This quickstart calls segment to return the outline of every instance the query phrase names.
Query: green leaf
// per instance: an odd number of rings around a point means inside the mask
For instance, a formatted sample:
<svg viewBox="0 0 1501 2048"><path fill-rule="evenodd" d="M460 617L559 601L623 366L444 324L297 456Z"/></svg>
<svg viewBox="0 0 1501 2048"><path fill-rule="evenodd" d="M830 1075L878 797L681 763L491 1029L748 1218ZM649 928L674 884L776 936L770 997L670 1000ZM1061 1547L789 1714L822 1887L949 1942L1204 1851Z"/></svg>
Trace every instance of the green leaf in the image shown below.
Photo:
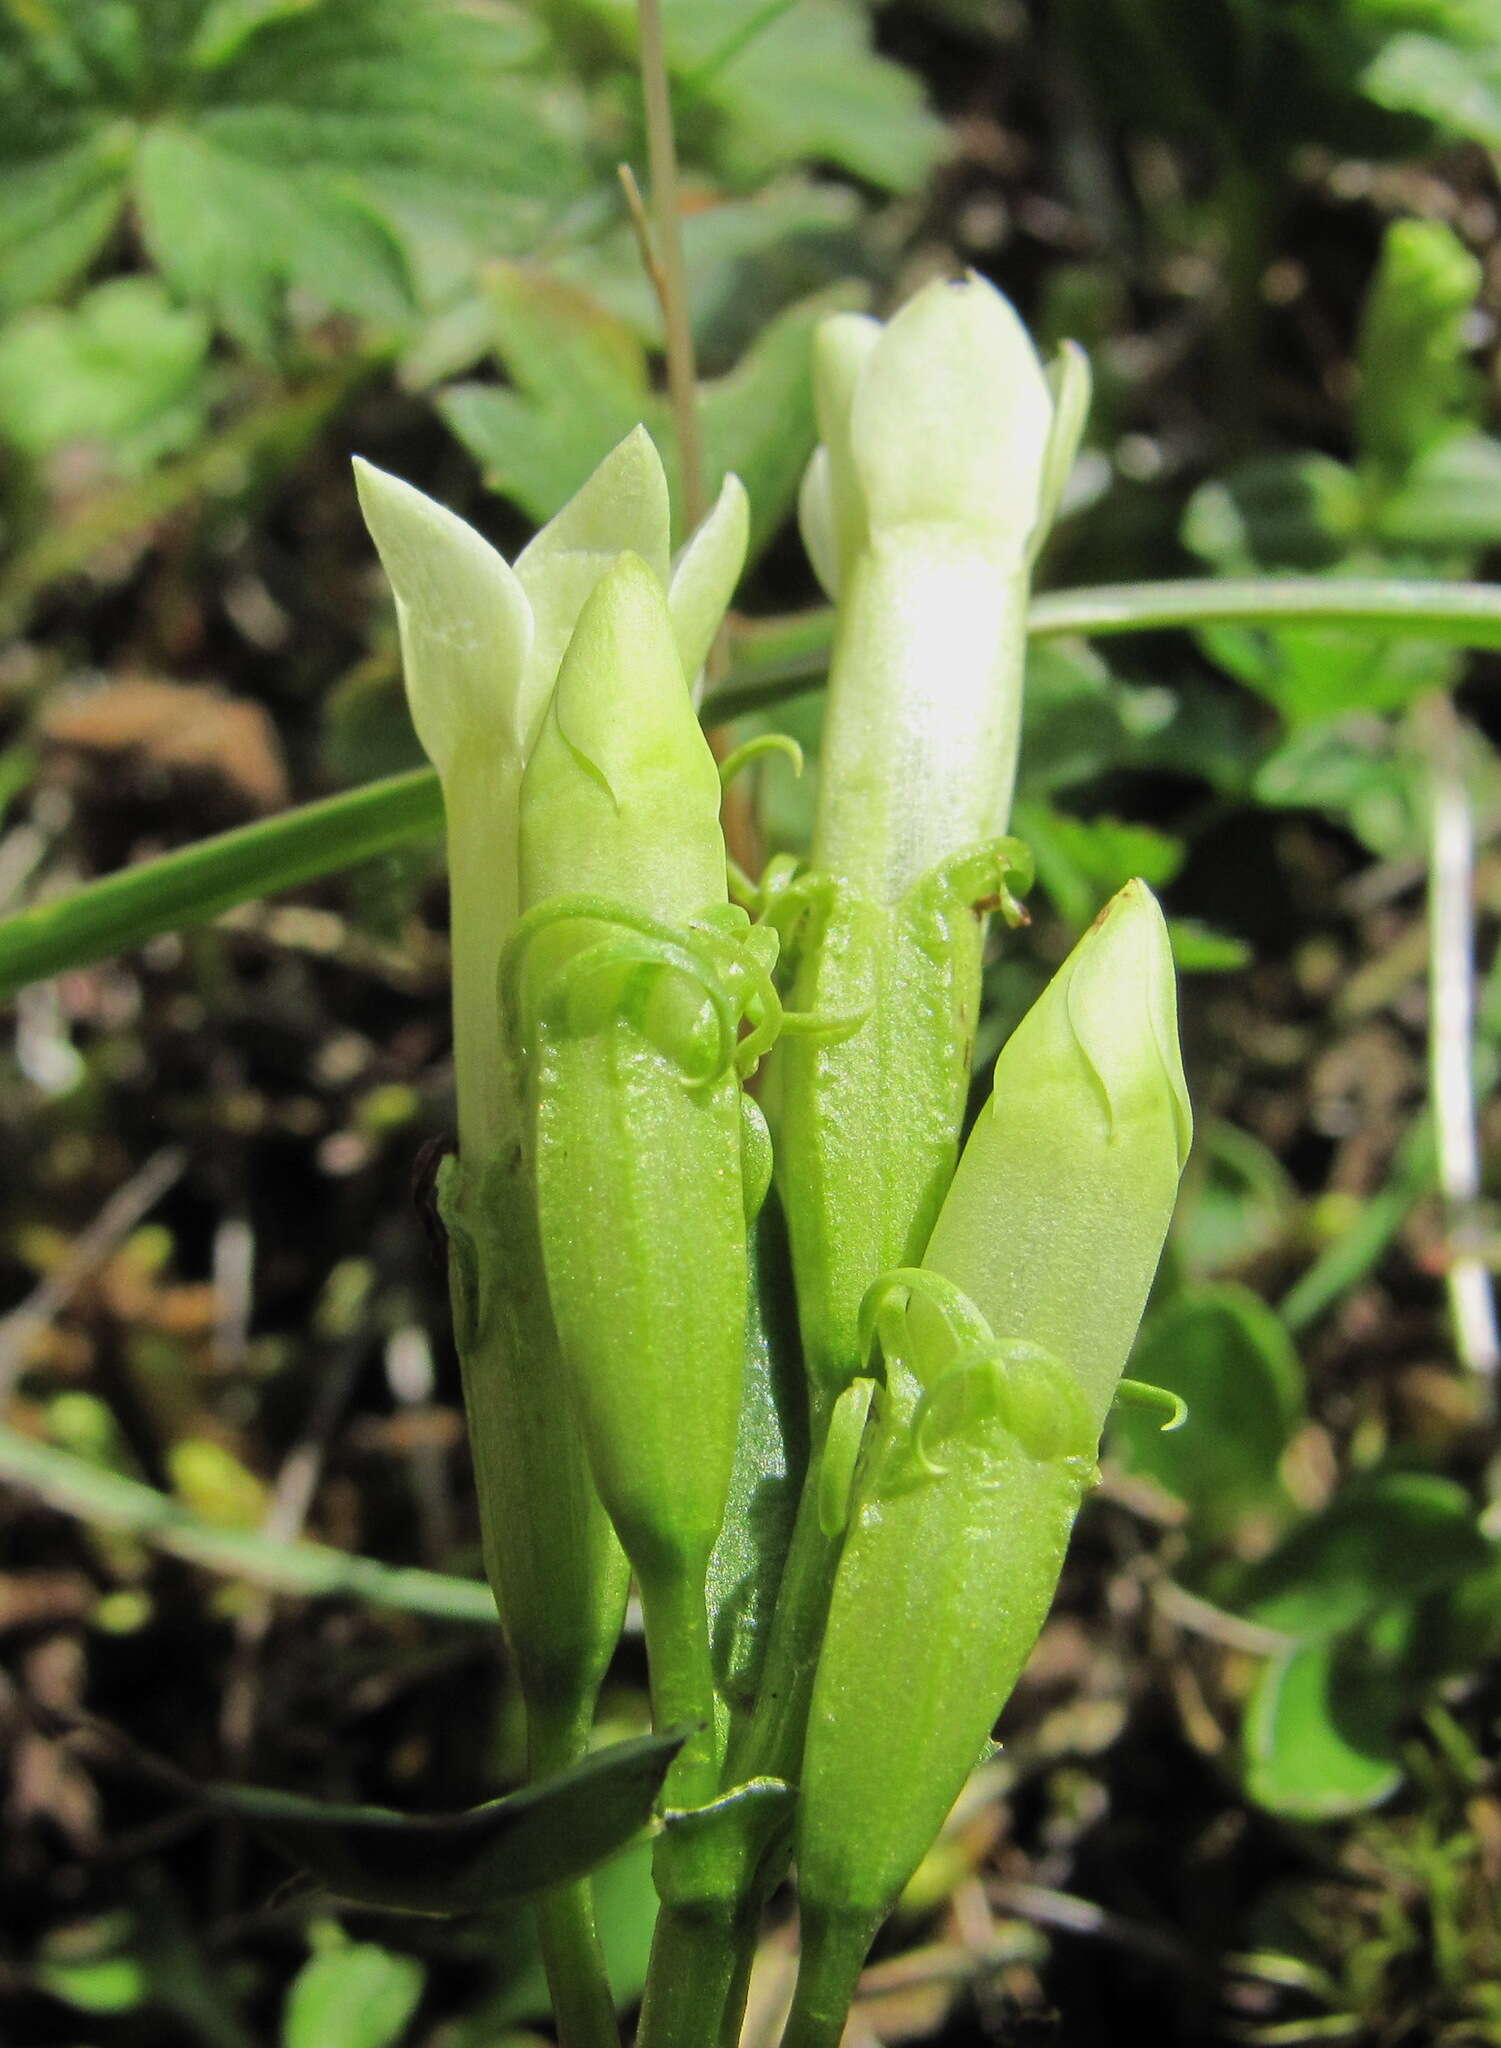
<svg viewBox="0 0 1501 2048"><path fill-rule="evenodd" d="M1174 961L1181 973L1222 973L1235 972L1251 963L1255 951L1248 941L1217 930L1196 919L1170 918L1168 923Z"/></svg>
<svg viewBox="0 0 1501 2048"><path fill-rule="evenodd" d="M1265 1665L1249 1705L1244 1731L1246 1787L1251 1797L1273 1812L1297 1819L1323 1820L1368 1810L1392 1794L1403 1777L1396 1734L1407 1703L1405 1688L1385 1674L1365 1669L1360 1647L1347 1641L1314 1641L1300 1646Z"/></svg>
<svg viewBox="0 0 1501 2048"><path fill-rule="evenodd" d="M1296 1188L1277 1156L1256 1138L1224 1120L1201 1122L1196 1140L1195 1155L1175 1219L1173 1243L1178 1256L1197 1279L1230 1273L1280 1243L1293 1219L1298 1200Z"/></svg>
<svg viewBox="0 0 1501 2048"><path fill-rule="evenodd" d="M202 133L160 129L143 137L137 160L135 194L147 250L180 295L213 309L217 319L247 346L270 350L282 291L289 286L302 286L323 304L389 324L401 323L411 305L410 279L402 249L391 227L361 199L323 184L313 175L244 162Z"/></svg>
<svg viewBox="0 0 1501 2048"><path fill-rule="evenodd" d="M1012 824L1034 854L1038 879L1068 922L1081 928L1090 922L1106 900L1133 878L1139 877L1155 888L1165 885L1180 870L1185 850L1180 841L1149 826L1104 815L1080 818L1032 800L1015 805Z"/></svg>
<svg viewBox="0 0 1501 2048"><path fill-rule="evenodd" d="M1363 459L1390 482L1404 478L1412 463L1475 418L1480 393L1467 359L1465 330L1481 292L1482 268L1448 227L1435 221L1401 220L1387 228L1375 277L1365 300L1357 355L1361 381L1355 409L1356 440Z"/></svg>
<svg viewBox="0 0 1501 2048"><path fill-rule="evenodd" d="M726 471L739 475L746 487L752 512L748 559L754 561L779 530L793 506L804 468L816 442L811 375L813 333L819 322L833 311L863 306L866 295L859 287L837 286L788 309L764 327L738 365L724 377L703 386L701 403L708 495L711 503Z"/></svg>
<svg viewBox="0 0 1501 2048"><path fill-rule="evenodd" d="M647 1827L668 1768L683 1743L682 1735L637 1737L594 1753L565 1773L460 1814L412 1815L374 1806L337 1805L247 1786L210 1784L196 1793L204 1805L243 1820L339 1898L392 1911L431 1915L477 1912L588 1873Z"/></svg>
<svg viewBox="0 0 1501 2048"><path fill-rule="evenodd" d="M211 919L227 907L378 856L441 831L442 805L435 774L423 771L382 781L189 846L139 866L120 871L72 895L39 904L0 924L0 992L57 969L60 963L90 961L144 942L151 935Z"/></svg>
<svg viewBox="0 0 1501 2048"><path fill-rule="evenodd" d="M1370 850L1385 859L1411 853L1421 845L1425 817L1420 762L1402 748L1392 727L1369 719L1348 718L1304 726L1259 765L1253 784L1256 801L1268 807L1317 810L1343 824Z"/></svg>
<svg viewBox="0 0 1501 2048"><path fill-rule="evenodd" d="M1327 456L1266 456L1243 464L1224 478L1201 485L1190 500L1183 517L1181 536L1187 549L1223 573L1276 569L1315 571L1333 567L1359 534L1363 508L1359 484L1351 469Z"/></svg>
<svg viewBox="0 0 1501 2048"><path fill-rule="evenodd" d="M101 1528L126 1532L169 1554L225 1576L301 1597L354 1599L407 1612L493 1628L497 1622L493 1597L485 1582L390 1565L308 1541L283 1542L258 1532L214 1527L152 1487L0 1425L0 1478L37 1496L51 1508Z"/></svg>
<svg viewBox="0 0 1501 2048"><path fill-rule="evenodd" d="M719 196L687 213L681 221L690 316L701 365L730 364L750 346L770 316L787 305L861 269L860 200L848 187L794 176L777 181L743 198ZM607 236L561 253L551 268L628 324L644 344L658 350L665 344L659 300L642 266L639 244L631 225L623 219Z"/></svg>
<svg viewBox="0 0 1501 2048"><path fill-rule="evenodd" d="M1169 692L1127 685L1114 678L1102 657L1085 643L1042 641L1029 646L1023 702L1023 737L1020 751L1018 793L1032 799L1085 782L1118 765L1141 742L1150 742L1172 722L1177 699Z"/></svg>
<svg viewBox="0 0 1501 2048"><path fill-rule="evenodd" d="M510 389L465 382L448 388L437 401L446 421L484 468L487 484L511 498L538 523L551 518L613 446L639 422L645 423L664 452L681 530L681 491L671 410L651 385L645 353L635 331L584 291L532 265L494 265L489 288L496 350L512 382ZM712 503L727 470L740 475L751 499L751 557L776 533L791 506L815 439L811 387L811 342L814 327L826 314L864 298L859 288L837 287L788 309L763 328L740 363L724 377L700 386L707 492Z"/></svg>
<svg viewBox="0 0 1501 2048"><path fill-rule="evenodd" d="M202 315L173 305L155 279L137 276L112 280L87 295L72 310L37 309L22 315L0 331L0 434L35 459L80 439L104 444L116 471L134 472L191 444L203 426L207 396L203 373L211 339Z"/></svg>
<svg viewBox="0 0 1501 2048"><path fill-rule="evenodd" d="M1460 560L1501 543L1501 442L1480 433L1461 433L1434 445L1412 463L1398 486L1384 496L1372 519L1372 535L1382 546L1414 555L1423 553Z"/></svg>
<svg viewBox="0 0 1501 2048"><path fill-rule="evenodd" d="M1205 1544L1230 1535L1253 1514L1282 1521L1291 1508L1280 1479L1280 1462L1303 1409L1303 1375L1287 1333L1275 1313L1247 1289L1223 1284L1186 1291L1149 1319L1131 1356L1130 1375L1180 1395L1189 1409L1181 1429L1163 1432L1156 1417L1128 1407L1115 1410L1109 1435L1112 1451L1130 1470L1148 1476L1191 1509L1193 1538Z"/></svg>
<svg viewBox="0 0 1501 2048"><path fill-rule="evenodd" d="M397 2048L422 1996L425 1979L424 1966L412 1957L397 1954L369 1942L327 1949L311 1957L291 1983L282 2020L282 2048Z"/></svg>
<svg viewBox="0 0 1501 2048"><path fill-rule="evenodd" d="M220 5L117 0L78 8L6 11L0 32L0 310L57 287L91 259L132 197L150 254L166 276L250 346L270 346L289 286L317 301L383 323L409 319L429 236L468 238L471 252L535 232L548 213L583 190L587 168L563 139L551 97L526 89L515 73L537 46L520 17L439 0L220 0Z"/></svg>
<svg viewBox="0 0 1501 2048"><path fill-rule="evenodd" d="M1394 1472L1346 1485L1326 1509L1304 1522L1269 1556L1239 1570L1220 1591L1223 1602L1262 1625L1294 1637L1323 1640L1355 1628L1386 1606L1417 1600L1489 1562L1491 1553L1469 1496L1455 1483L1429 1474Z"/></svg>
<svg viewBox="0 0 1501 2048"><path fill-rule="evenodd" d="M1490 149L1501 147L1501 58L1494 37L1461 42L1418 33L1394 35L1369 65L1362 79L1365 92L1378 104L1394 111L1418 115L1446 134L1474 141Z"/></svg>
<svg viewBox="0 0 1501 2048"><path fill-rule="evenodd" d="M482 465L488 485L514 500L539 525L550 519L575 492L603 458L639 421L654 427L663 408L650 387L645 354L633 330L584 292L533 265L502 263L493 267L487 289L494 345L514 389L467 383L448 388L438 405L451 428Z"/></svg>
<svg viewBox="0 0 1501 2048"><path fill-rule="evenodd" d="M663 13L669 72L680 133L691 150L707 157L731 183L750 189L792 163L832 163L881 190L906 193L923 184L944 143L943 127L926 107L915 74L874 51L868 10L856 0L796 0L796 5L705 6L702 0L664 0ZM566 0L557 12L604 31L621 57L636 54L635 0Z"/></svg>

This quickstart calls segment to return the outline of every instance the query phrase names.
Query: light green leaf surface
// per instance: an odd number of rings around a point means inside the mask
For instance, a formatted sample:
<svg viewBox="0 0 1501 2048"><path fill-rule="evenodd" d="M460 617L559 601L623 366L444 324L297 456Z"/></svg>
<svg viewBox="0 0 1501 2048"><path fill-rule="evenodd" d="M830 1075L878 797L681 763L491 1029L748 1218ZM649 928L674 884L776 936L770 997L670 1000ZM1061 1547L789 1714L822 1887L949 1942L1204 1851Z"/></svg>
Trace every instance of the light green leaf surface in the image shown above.
<svg viewBox="0 0 1501 2048"><path fill-rule="evenodd" d="M282 2020L282 2048L397 2048L421 1998L425 1980L424 1966L414 1958L394 1953L375 1944L364 1942L325 1950L312 1956L299 1972L290 1987Z"/></svg>

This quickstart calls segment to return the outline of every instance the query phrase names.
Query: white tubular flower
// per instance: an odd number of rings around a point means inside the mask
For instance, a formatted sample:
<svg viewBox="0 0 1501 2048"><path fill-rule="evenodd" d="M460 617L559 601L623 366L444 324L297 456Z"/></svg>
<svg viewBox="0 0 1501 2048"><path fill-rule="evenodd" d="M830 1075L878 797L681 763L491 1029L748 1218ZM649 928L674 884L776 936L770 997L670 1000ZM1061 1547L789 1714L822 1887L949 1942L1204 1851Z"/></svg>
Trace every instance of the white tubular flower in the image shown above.
<svg viewBox="0 0 1501 2048"><path fill-rule="evenodd" d="M481 1165L516 1124L502 1069L496 979L500 950L518 915L518 804L521 780L579 616L602 575L626 552L641 557L666 591L680 660L690 678L700 670L743 565L748 524L744 489L729 476L714 509L672 564L668 487L659 454L643 426L626 437L511 565L463 520L399 479L357 458L355 468L361 507L395 595L408 702L413 725L444 786L450 873L455 1045L461 1156Z"/></svg>
<svg viewBox="0 0 1501 2048"><path fill-rule="evenodd" d="M1025 328L1005 298L983 279L926 286L883 327L863 316L837 315L818 332L815 374L821 441L805 475L799 512L805 543L820 580L839 608L823 753L823 793L814 850L814 865L890 903L950 852L1003 832L1014 778L1030 560L1056 509L1087 404L1087 371L1077 350L1062 358L1056 400Z"/></svg>

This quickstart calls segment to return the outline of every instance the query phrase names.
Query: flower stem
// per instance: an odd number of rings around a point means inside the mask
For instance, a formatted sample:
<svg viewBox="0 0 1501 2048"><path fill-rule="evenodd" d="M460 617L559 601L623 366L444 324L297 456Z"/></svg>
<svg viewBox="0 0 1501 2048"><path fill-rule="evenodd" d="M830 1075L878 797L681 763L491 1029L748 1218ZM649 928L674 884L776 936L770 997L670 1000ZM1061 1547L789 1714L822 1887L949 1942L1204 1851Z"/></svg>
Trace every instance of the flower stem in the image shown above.
<svg viewBox="0 0 1501 2048"><path fill-rule="evenodd" d="M560 2048L619 2048L620 2034L597 1926L592 1879L586 1877L542 1892L534 1901L538 1932ZM577 1762L587 1752L594 1705L592 1698L555 1710L538 1702L527 1703L528 1776L537 1783Z"/></svg>
<svg viewBox="0 0 1501 2048"><path fill-rule="evenodd" d="M715 1693L705 1590L706 1563L674 1559L657 1568L637 1568L648 1657L654 1727L660 1732L686 1728L689 1735L669 1774L664 1793L669 1806L688 1807L710 1803L719 1791Z"/></svg>
<svg viewBox="0 0 1501 2048"><path fill-rule="evenodd" d="M794 2000L780 2048L838 2048L874 1931L866 1916L838 1917L804 1912L801 1933L801 1956Z"/></svg>

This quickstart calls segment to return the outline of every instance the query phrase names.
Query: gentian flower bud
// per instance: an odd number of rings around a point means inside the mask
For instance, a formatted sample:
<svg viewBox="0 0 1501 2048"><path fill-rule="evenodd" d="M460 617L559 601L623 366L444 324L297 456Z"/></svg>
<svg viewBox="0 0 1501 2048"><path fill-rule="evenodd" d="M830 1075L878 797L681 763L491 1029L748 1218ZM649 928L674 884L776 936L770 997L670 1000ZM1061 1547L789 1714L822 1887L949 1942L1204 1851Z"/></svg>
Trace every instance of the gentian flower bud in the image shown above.
<svg viewBox="0 0 1501 2048"><path fill-rule="evenodd" d="M748 1282L740 1091L735 1064L743 915L729 908L717 769L693 710L664 588L645 561L626 553L601 576L580 615L522 785L519 836L524 918L503 967L508 1017L527 1113L527 1139L548 1288L570 1386L599 1490L640 1580L659 1724L702 1719L707 1725L679 1760L678 1797L713 1790L714 1706L704 1589L707 1563L725 1511L737 1434Z"/></svg>
<svg viewBox="0 0 1501 2048"><path fill-rule="evenodd" d="M1110 904L1015 1031L997 1062L994 1093L970 1138L919 1274L893 1274L887 1292L910 1298L879 1317L888 1370L840 1561L809 1714L798 1824L804 1960L788 2045L836 2044L868 1942L933 1840L1019 1674L1050 1606L1077 1506L1092 1469L1102 1423L1134 1338L1169 1224L1190 1135L1190 1114L1177 1041L1172 963L1162 916L1145 884L1132 883Z"/></svg>
<svg viewBox="0 0 1501 2048"><path fill-rule="evenodd" d="M798 1283L805 1349L818 1403L825 1408L858 1368L857 1313L863 1292L882 1271L918 1259L954 1167L976 1022L986 911L1016 908L1010 892L1026 865L1019 849L1003 841L1019 731L1029 570L1079 433L1087 375L1070 355L1058 403L1017 314L990 284L976 277L926 286L884 326L858 315L837 315L818 330L815 378L821 441L806 476L799 510L809 555L838 606L810 873L791 897L805 915L788 942L797 959L796 1008L864 1020L842 1040L785 1039L768 1090Z"/></svg>

